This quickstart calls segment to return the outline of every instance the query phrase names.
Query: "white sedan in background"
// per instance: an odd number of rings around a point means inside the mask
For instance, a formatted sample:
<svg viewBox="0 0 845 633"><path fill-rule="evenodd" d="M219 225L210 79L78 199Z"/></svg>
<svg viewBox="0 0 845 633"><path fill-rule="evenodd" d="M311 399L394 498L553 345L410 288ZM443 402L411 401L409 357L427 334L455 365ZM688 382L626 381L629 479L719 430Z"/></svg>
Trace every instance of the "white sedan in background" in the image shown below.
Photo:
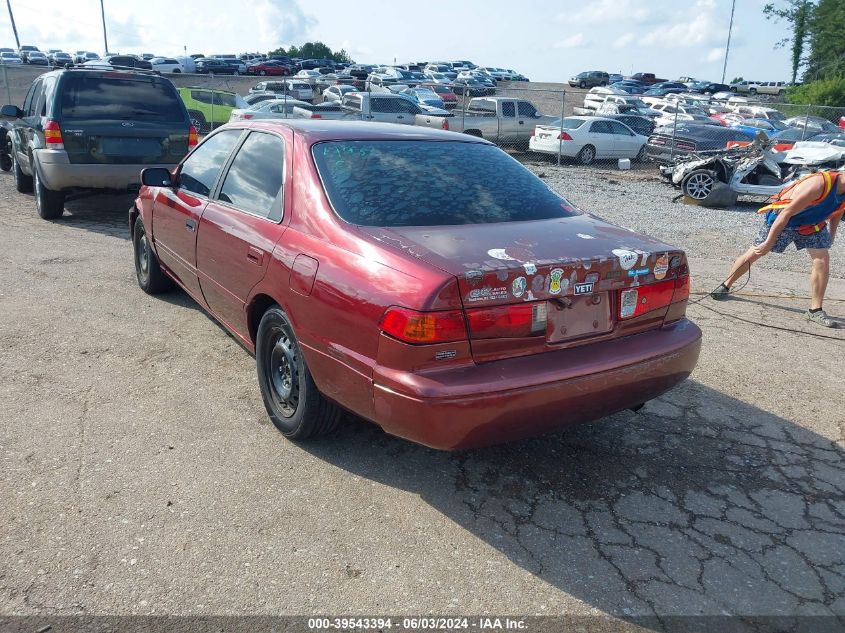
<svg viewBox="0 0 845 633"><path fill-rule="evenodd" d="M260 102L248 108L241 108L233 109L230 115L229 122L260 119L277 119L298 118L293 113L294 107L311 106L312 104L299 100L291 98L285 99L274 99Z"/></svg>
<svg viewBox="0 0 845 633"><path fill-rule="evenodd" d="M354 86L346 85L336 85L328 87L323 93L324 101L341 101L344 95L352 92L356 92L357 90Z"/></svg>
<svg viewBox="0 0 845 633"><path fill-rule="evenodd" d="M178 74L184 72L184 69L181 63L177 60L172 58L156 57L149 60L153 70L162 73L171 73Z"/></svg>
<svg viewBox="0 0 845 633"><path fill-rule="evenodd" d="M575 159L578 163L587 165L598 159L623 158L642 159L648 138L637 134L630 128L619 121L593 116L572 116L544 125L536 126L528 144L532 151Z"/></svg>

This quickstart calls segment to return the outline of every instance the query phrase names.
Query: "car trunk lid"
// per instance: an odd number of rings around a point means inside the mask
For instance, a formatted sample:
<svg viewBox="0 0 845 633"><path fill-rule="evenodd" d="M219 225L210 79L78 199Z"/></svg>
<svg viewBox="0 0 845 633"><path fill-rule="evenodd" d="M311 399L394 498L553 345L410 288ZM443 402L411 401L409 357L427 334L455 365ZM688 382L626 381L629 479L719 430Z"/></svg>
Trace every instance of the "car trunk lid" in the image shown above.
<svg viewBox="0 0 845 633"><path fill-rule="evenodd" d="M173 125L150 122L143 122L98 120L96 121L73 121L62 125L62 134L66 151L70 162L84 164L164 164L177 163L187 153L189 129L175 131Z"/></svg>
<svg viewBox="0 0 845 633"><path fill-rule="evenodd" d="M632 329L619 328L619 291L678 276L687 265L682 252L662 242L607 223L588 214L565 218L529 222L427 227L361 227L362 231L381 242L434 265L456 277L466 315L474 360L479 361L537 353L607 338ZM666 309L638 322L639 331L661 326Z"/></svg>

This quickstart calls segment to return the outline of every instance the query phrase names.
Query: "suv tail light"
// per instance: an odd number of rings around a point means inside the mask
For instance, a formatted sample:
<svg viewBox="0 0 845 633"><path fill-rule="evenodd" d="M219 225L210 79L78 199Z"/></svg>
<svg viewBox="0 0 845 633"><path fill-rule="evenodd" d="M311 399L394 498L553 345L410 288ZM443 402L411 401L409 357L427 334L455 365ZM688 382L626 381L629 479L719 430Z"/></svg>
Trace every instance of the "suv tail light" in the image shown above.
<svg viewBox="0 0 845 633"><path fill-rule="evenodd" d="M60 126L56 121L48 120L44 127L45 145L47 149L54 149L63 150L64 148L63 140Z"/></svg>
<svg viewBox="0 0 845 633"><path fill-rule="evenodd" d="M519 338L535 336L545 333L547 322L547 306L545 302L536 302L471 309L467 310L467 317L471 337L475 339L504 338Z"/></svg>
<svg viewBox="0 0 845 633"><path fill-rule="evenodd" d="M666 307L673 303L684 301L689 298L690 279L688 274L677 278L619 291L619 316L620 320L630 319L654 310Z"/></svg>
<svg viewBox="0 0 845 633"><path fill-rule="evenodd" d="M189 128L188 137L188 150L193 149L198 143L198 132L195 126L191 125Z"/></svg>
<svg viewBox="0 0 845 633"><path fill-rule="evenodd" d="M459 310L424 312L420 312L406 308L390 307L384 314L380 323L380 328L384 333L404 342L415 344L429 344L450 342L467 339L467 333L463 313Z"/></svg>

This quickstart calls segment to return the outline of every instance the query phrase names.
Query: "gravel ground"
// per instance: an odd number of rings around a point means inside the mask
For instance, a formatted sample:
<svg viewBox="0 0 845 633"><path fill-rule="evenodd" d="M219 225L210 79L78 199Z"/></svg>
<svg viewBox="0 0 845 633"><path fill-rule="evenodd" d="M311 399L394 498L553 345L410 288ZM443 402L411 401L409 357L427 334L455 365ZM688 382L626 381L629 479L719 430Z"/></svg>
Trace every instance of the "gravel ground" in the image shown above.
<svg viewBox="0 0 845 633"><path fill-rule="evenodd" d="M802 301L745 296L711 310L709 301L688 309L705 333L701 360L691 379L635 414L629 411L549 437L460 454L438 453L388 436L351 417L334 437L303 445L286 441L269 425L257 390L253 359L181 292L149 298L136 285L124 222L131 197L100 196L70 203L64 219L49 223L36 218L32 196L15 193L9 174L0 174L0 521L0 630L15 624L10 615L31 615L27 633L56 622L53 616L80 614L529 614L590 617L553 630L632 630L635 623L651 630L712 631L727 623L700 618L732 614L731 631L751 631L750 616L824 616L827 620L801 620L803 631L837 630L845 616L845 419L841 377L844 331L822 332L801 321ZM712 212L671 202L676 191L650 180L647 170L628 173L542 164L533 168L583 208L687 248L697 288L712 287L753 233L753 206ZM806 264L801 256L769 257L757 267L749 291L806 294ZM836 245L830 295L845 298L842 246ZM753 322L796 328L805 334L766 329ZM845 303L830 308L843 317Z"/></svg>

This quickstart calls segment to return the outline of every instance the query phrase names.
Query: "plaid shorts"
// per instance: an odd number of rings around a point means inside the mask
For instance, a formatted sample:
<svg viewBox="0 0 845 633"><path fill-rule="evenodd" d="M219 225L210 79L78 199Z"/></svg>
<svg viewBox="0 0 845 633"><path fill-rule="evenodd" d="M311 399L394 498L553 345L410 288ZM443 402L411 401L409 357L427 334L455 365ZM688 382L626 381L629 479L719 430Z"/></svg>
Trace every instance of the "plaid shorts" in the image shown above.
<svg viewBox="0 0 845 633"><path fill-rule="evenodd" d="M772 252L783 253L790 244L794 243L797 250L808 249L829 249L832 245L832 237L826 225L821 231L808 235L801 235L796 228L786 227L778 237L772 249ZM760 229L753 242L754 246L760 245L767 239L770 228L764 220Z"/></svg>

